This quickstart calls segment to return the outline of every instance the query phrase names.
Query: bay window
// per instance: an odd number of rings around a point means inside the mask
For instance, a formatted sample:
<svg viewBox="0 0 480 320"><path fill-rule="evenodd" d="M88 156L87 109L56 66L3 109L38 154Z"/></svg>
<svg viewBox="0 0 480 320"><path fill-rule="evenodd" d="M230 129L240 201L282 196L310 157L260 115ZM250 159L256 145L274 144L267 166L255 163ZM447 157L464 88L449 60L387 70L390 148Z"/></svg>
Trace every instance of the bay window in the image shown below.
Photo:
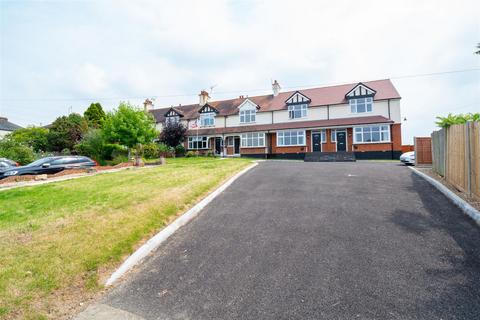
<svg viewBox="0 0 480 320"><path fill-rule="evenodd" d="M256 110L241 110L240 113L240 123L251 123L256 121Z"/></svg>
<svg viewBox="0 0 480 320"><path fill-rule="evenodd" d="M204 136L192 136L188 137L188 149L208 149L208 137Z"/></svg>
<svg viewBox="0 0 480 320"><path fill-rule="evenodd" d="M357 143L385 142L390 142L390 125L378 125L374 126L370 126L354 127L354 142Z"/></svg>
<svg viewBox="0 0 480 320"><path fill-rule="evenodd" d="M241 135L241 147L264 147L265 145L265 134L263 133L253 132L255 133L246 133Z"/></svg>
<svg viewBox="0 0 480 320"><path fill-rule="evenodd" d="M204 113L200 114L200 124L202 127L213 126L214 126L215 122L215 114L214 112L210 112L208 113Z"/></svg>
<svg viewBox="0 0 480 320"><path fill-rule="evenodd" d="M297 104L293 105L290 105L288 106L289 116L290 119L302 118L307 116L307 104Z"/></svg>
<svg viewBox="0 0 480 320"><path fill-rule="evenodd" d="M361 113L372 112L373 108L373 98L371 97L365 97L363 98L358 98L350 99L349 103L351 108L351 113Z"/></svg>
<svg viewBox="0 0 480 320"><path fill-rule="evenodd" d="M291 130L289 131L283 131L277 132L277 145L280 146L301 146L305 145L305 131L301 130Z"/></svg>

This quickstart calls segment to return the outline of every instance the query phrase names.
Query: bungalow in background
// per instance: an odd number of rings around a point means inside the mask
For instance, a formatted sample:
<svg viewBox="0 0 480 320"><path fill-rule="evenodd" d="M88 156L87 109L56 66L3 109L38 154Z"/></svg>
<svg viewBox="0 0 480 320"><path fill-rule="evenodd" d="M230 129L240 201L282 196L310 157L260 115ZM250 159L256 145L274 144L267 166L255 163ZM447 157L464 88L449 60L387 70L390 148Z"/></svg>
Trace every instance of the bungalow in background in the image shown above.
<svg viewBox="0 0 480 320"><path fill-rule="evenodd" d="M169 122L182 122L187 128L188 139L185 143L186 150L211 151L220 156L245 156L267 158L292 158L303 159L310 154L333 153L350 154L358 159L398 159L401 153L401 129L400 96L390 79L284 92L280 92L280 85L276 80L272 85L272 94L252 97L242 96L235 99L212 101L206 91L201 91L198 104L178 106L167 108L154 109L151 101L145 100L145 109L154 115L159 131Z"/></svg>
<svg viewBox="0 0 480 320"><path fill-rule="evenodd" d="M8 121L9 120L5 117L0 117L0 139L1 139L6 135L14 131L14 130L22 128L22 127L19 126Z"/></svg>

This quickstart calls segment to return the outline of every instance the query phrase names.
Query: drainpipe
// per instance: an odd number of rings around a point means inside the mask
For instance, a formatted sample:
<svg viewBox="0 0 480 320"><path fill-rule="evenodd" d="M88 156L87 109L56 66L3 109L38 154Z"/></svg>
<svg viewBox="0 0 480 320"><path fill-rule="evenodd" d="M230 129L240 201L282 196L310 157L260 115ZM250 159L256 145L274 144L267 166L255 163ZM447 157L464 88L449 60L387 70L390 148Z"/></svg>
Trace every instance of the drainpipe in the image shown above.
<svg viewBox="0 0 480 320"><path fill-rule="evenodd" d="M391 119L391 114L390 103L390 99L388 99L388 118Z"/></svg>

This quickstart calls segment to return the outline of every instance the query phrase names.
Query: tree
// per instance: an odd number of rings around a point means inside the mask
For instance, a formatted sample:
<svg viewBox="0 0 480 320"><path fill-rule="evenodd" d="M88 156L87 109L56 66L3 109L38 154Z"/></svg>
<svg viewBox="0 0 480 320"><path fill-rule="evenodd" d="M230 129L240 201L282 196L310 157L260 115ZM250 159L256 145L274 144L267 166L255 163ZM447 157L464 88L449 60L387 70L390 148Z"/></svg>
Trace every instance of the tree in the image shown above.
<svg viewBox="0 0 480 320"><path fill-rule="evenodd" d="M107 113L103 126L103 132L107 142L120 144L130 148L138 147L142 145L153 141L153 140L158 134L155 128L155 122L153 117L150 113L146 113L141 109L133 106L127 102L121 102L117 110Z"/></svg>
<svg viewBox="0 0 480 320"><path fill-rule="evenodd" d="M30 127L18 129L12 132L9 136L15 141L30 147L36 152L45 151L47 150L48 142L48 134L49 130L45 128L41 127L35 127Z"/></svg>
<svg viewBox="0 0 480 320"><path fill-rule="evenodd" d="M65 149L72 150L77 143L82 139L83 135L87 132L88 128L88 124L86 120L80 115L76 113L72 113L71 115L58 117L51 125L47 136L48 142L48 147L49 151L54 151L59 152Z"/></svg>
<svg viewBox="0 0 480 320"><path fill-rule="evenodd" d="M476 47L478 50L474 53L480 55L480 43L478 43Z"/></svg>
<svg viewBox="0 0 480 320"><path fill-rule="evenodd" d="M473 121L480 122L480 113L472 113L464 114L452 115L450 112L447 117L443 117L437 116L438 121L436 122L437 126L444 128L447 128L452 125L459 124L463 124L468 121Z"/></svg>
<svg viewBox="0 0 480 320"><path fill-rule="evenodd" d="M101 128L103 122L106 116L106 115L100 103L96 102L98 103L92 103L87 109L84 113L84 116L88 123L90 127L97 128Z"/></svg>
<svg viewBox="0 0 480 320"><path fill-rule="evenodd" d="M179 122L168 122L161 132L160 137L160 141L166 144L171 147L177 147L180 143L184 141L186 137L187 128Z"/></svg>

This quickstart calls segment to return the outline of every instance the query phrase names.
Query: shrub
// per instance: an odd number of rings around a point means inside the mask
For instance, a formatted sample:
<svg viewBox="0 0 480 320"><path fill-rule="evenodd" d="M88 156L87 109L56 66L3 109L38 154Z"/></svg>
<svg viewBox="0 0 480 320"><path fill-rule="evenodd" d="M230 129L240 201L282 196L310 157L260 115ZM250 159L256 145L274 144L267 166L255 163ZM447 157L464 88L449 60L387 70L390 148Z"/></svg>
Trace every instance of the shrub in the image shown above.
<svg viewBox="0 0 480 320"><path fill-rule="evenodd" d="M181 145L176 146L175 148L175 152L176 156L184 156L186 152L186 150L184 146L180 144Z"/></svg>
<svg viewBox="0 0 480 320"><path fill-rule="evenodd" d="M196 156L195 152L193 151L188 151L187 153L186 151L185 157L192 157Z"/></svg>
<svg viewBox="0 0 480 320"><path fill-rule="evenodd" d="M208 152L207 150L206 156L209 157L213 157L216 155L212 152L214 151L209 150Z"/></svg>
<svg viewBox="0 0 480 320"><path fill-rule="evenodd" d="M127 147L117 144L105 144L104 147L104 152L103 156L105 160L111 160L115 158L115 157L122 156L126 157L128 160L128 151Z"/></svg>
<svg viewBox="0 0 480 320"><path fill-rule="evenodd" d="M74 149L76 153L82 155L90 157L100 162L105 159L105 143L102 134L101 130L97 129L90 129L85 135L82 139L80 143L75 145Z"/></svg>
<svg viewBox="0 0 480 320"><path fill-rule="evenodd" d="M159 154L164 157L170 157L174 156L175 152L175 150L174 148L167 145L163 143L161 143L158 145L159 149Z"/></svg>
<svg viewBox="0 0 480 320"><path fill-rule="evenodd" d="M18 129L12 132L9 136L15 141L30 147L36 152L44 151L47 150L48 141L47 137L49 132L48 129L41 127L35 127L30 127Z"/></svg>
<svg viewBox="0 0 480 320"><path fill-rule="evenodd" d="M158 158L160 152L158 144L151 142L153 143L148 143L144 145L143 146L143 154L146 159L151 159Z"/></svg>
<svg viewBox="0 0 480 320"><path fill-rule="evenodd" d="M128 162L130 161L127 155L116 155L110 162L111 165L116 165L122 163Z"/></svg>
<svg viewBox="0 0 480 320"><path fill-rule="evenodd" d="M35 160L35 155L33 149L25 144L19 143L15 141L9 137L0 140L0 157L4 157L12 160L17 162L22 165L25 165Z"/></svg>

